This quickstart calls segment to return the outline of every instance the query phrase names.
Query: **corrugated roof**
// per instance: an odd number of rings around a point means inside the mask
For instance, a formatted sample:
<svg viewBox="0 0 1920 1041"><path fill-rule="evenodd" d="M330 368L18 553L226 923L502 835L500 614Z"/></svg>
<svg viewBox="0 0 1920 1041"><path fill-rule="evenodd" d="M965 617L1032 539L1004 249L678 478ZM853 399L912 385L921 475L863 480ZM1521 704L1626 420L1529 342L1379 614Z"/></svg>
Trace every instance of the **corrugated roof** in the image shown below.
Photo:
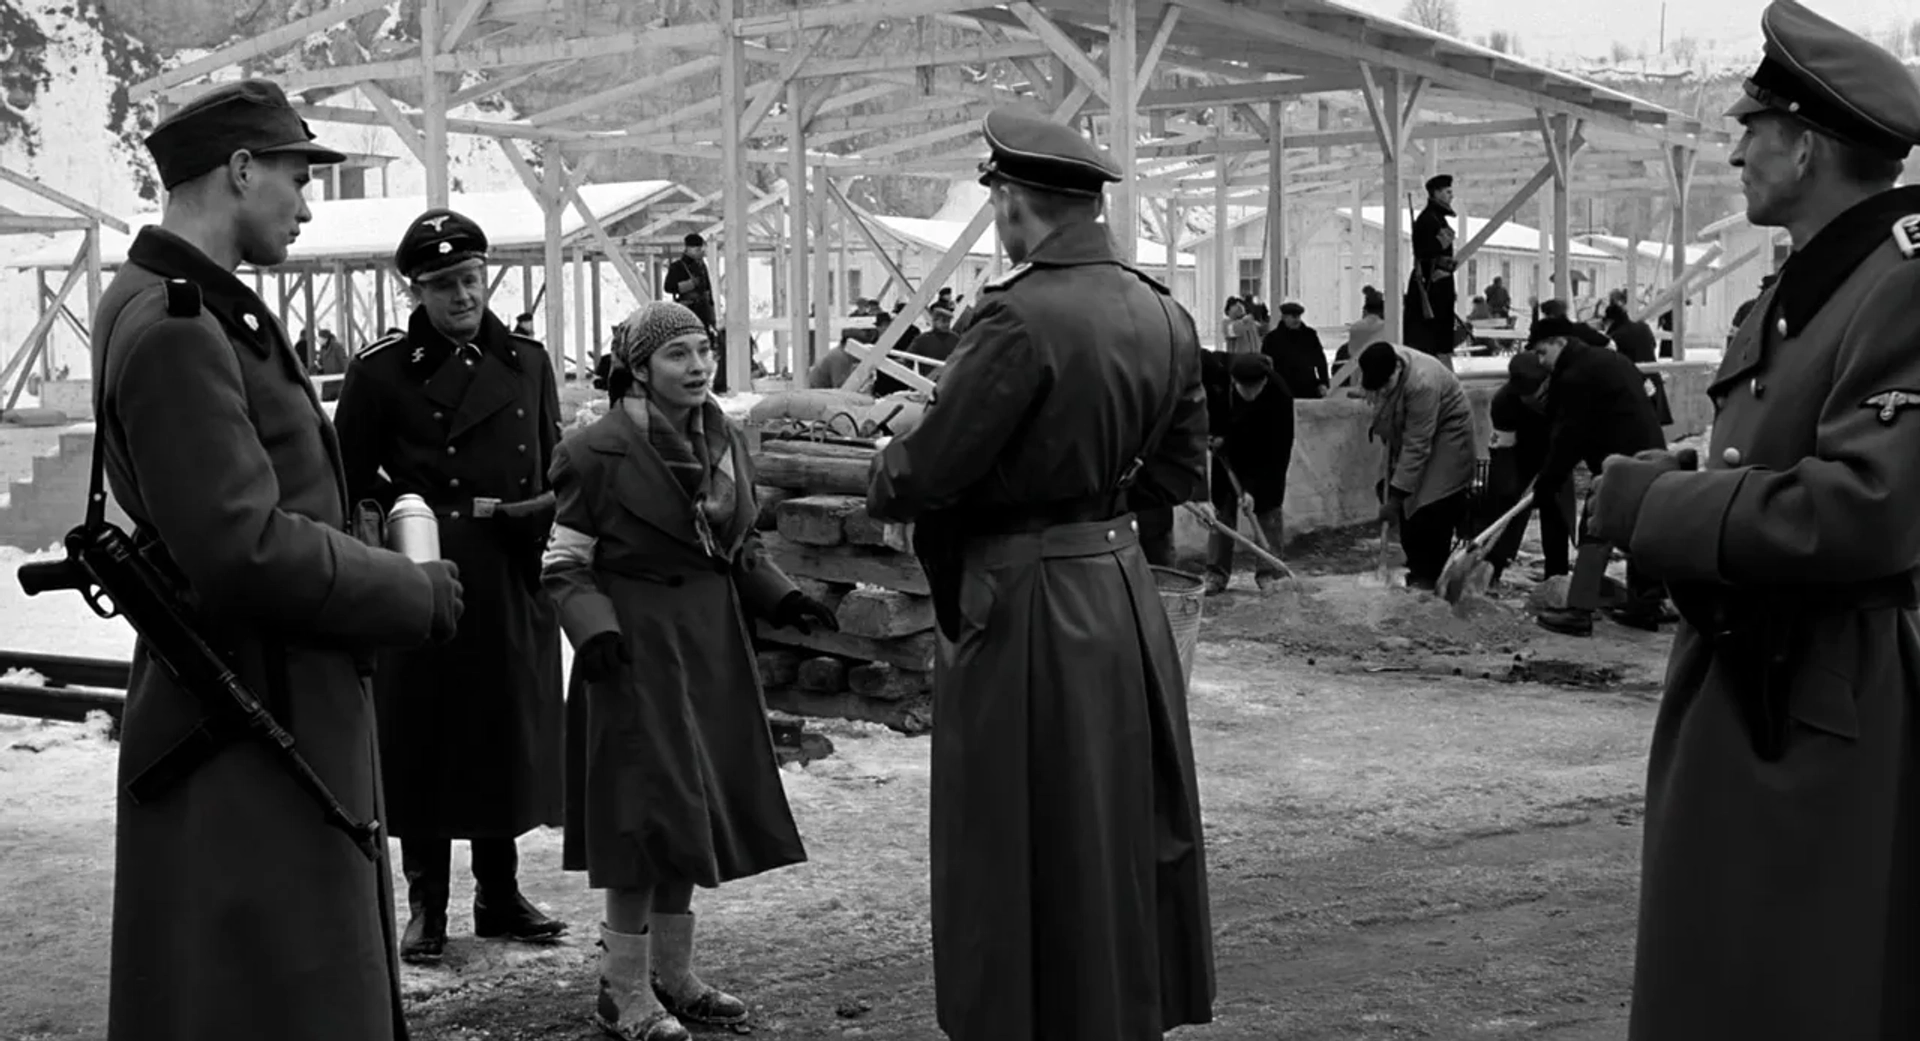
<svg viewBox="0 0 1920 1041"><path fill-rule="evenodd" d="M311 202L313 218L290 249L287 266L389 258L407 224L428 208L424 196ZM494 253L540 249L545 242L545 216L537 199L524 190L494 192L454 193L449 196L449 207L481 222ZM578 189L582 199L604 227L671 193L686 194L671 181L653 180L583 185ZM9 266L20 268L66 269L71 264L81 233L71 232L49 237L51 243L13 260ZM103 264L110 267L124 264L132 236L101 228ZM590 233L579 211L570 206L561 211L562 242ZM134 230L160 222L158 213L132 217L127 222Z"/></svg>

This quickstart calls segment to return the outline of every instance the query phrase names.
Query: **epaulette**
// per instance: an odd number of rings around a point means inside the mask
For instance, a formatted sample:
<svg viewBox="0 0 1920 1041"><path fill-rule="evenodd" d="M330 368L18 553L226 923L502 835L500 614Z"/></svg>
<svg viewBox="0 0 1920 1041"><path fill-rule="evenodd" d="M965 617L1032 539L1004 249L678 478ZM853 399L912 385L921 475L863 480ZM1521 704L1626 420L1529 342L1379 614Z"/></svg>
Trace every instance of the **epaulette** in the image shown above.
<svg viewBox="0 0 1920 1041"><path fill-rule="evenodd" d="M1903 257L1910 260L1920 255L1920 214L1910 214L1896 221L1892 229L1893 238Z"/></svg>
<svg viewBox="0 0 1920 1041"><path fill-rule="evenodd" d="M1171 291L1166 285L1142 270L1129 264L1123 263L1119 265L1163 295L1171 295Z"/></svg>
<svg viewBox="0 0 1920 1041"><path fill-rule="evenodd" d="M362 347L356 354L356 358L366 358L384 349L400 343L405 340L404 334L393 334L374 341Z"/></svg>
<svg viewBox="0 0 1920 1041"><path fill-rule="evenodd" d="M198 285L186 279L170 279L165 282L166 310L169 316L177 318L188 318L197 317L202 312L202 295Z"/></svg>
<svg viewBox="0 0 1920 1041"><path fill-rule="evenodd" d="M1034 269L1031 263L1023 263L1016 266L999 278L988 281L981 286L981 292L997 291L1009 288Z"/></svg>

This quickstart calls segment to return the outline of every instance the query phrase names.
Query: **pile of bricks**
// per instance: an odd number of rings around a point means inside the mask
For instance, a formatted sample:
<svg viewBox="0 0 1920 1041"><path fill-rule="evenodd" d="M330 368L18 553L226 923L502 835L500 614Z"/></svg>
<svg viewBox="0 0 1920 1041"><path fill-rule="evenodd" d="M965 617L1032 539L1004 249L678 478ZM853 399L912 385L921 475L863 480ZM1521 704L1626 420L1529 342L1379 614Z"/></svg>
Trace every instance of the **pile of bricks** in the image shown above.
<svg viewBox="0 0 1920 1041"><path fill-rule="evenodd" d="M759 622L755 634L761 675L769 707L798 715L871 721L909 734L926 732L932 725L932 674L935 652L934 615L925 574L902 542L902 533L869 518L865 510L864 483L872 448L801 441L763 440L754 453L760 486L762 542L772 560L810 595L834 609L841 630L806 633Z"/></svg>

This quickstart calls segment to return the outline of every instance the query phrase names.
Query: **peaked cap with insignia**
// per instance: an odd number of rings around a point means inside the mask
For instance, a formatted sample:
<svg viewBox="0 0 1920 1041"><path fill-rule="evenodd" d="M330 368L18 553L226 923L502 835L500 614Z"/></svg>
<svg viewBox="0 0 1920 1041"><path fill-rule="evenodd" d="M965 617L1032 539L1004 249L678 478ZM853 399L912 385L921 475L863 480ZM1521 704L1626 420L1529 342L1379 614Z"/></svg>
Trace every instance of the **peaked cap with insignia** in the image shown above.
<svg viewBox="0 0 1920 1041"><path fill-rule="evenodd" d="M1775 0L1764 11L1762 22L1765 44L1763 61L1744 84L1744 95L1725 114L1739 121L1764 111L1792 115L1832 138L1893 158L1904 158L1920 138L1920 87L1900 60L1890 52L1792 0Z"/></svg>
<svg viewBox="0 0 1920 1041"><path fill-rule="evenodd" d="M281 87L271 80L249 79L221 86L191 101L162 121L144 142L156 162L164 188L171 189L226 164L235 152L244 150L256 155L304 153L311 165L330 165L345 161L345 155L318 144L306 122L297 113Z"/></svg>
<svg viewBox="0 0 1920 1041"><path fill-rule="evenodd" d="M395 251L394 266L405 279L419 279L470 260L486 260L489 243L485 234L476 222L450 209L436 208L427 211L413 221Z"/></svg>
<svg viewBox="0 0 1920 1041"><path fill-rule="evenodd" d="M1108 152L1099 147L1071 127L1036 112L1016 107L1005 107L991 111L984 119L983 130L991 155L980 167L980 184L1011 183L1056 194L1098 199L1105 185L1121 180L1121 171Z"/></svg>

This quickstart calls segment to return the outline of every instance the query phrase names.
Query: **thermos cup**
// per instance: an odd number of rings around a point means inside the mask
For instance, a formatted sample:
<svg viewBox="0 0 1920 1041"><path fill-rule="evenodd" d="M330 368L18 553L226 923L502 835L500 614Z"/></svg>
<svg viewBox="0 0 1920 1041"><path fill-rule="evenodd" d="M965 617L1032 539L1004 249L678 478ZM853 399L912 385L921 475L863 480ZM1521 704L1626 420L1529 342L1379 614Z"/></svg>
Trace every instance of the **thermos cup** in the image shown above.
<svg viewBox="0 0 1920 1041"><path fill-rule="evenodd" d="M388 540L390 548L419 563L442 559L437 519L432 510L418 494L407 493L398 497L387 518Z"/></svg>

